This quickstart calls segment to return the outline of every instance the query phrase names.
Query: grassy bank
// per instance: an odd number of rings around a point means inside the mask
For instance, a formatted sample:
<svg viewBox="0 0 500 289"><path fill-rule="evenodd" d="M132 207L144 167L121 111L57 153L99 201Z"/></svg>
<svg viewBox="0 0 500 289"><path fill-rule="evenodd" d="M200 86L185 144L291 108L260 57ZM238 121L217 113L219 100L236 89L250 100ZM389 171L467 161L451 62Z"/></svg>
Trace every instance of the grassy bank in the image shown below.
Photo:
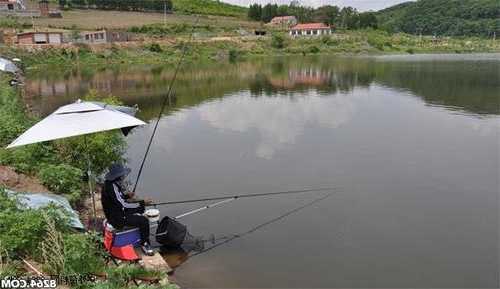
<svg viewBox="0 0 500 289"><path fill-rule="evenodd" d="M27 260L46 275L57 275L63 278L72 278L98 275L107 277L98 278L97 282L86 282L72 287L87 288L177 288L177 286L163 282L163 284L154 285L128 286L134 279L165 279L165 274L161 272L148 271L136 265L108 266L102 246L101 236L91 233L79 233L70 228L69 220L60 208L53 206L37 209L29 209L21 205L17 198L6 193L5 188L0 187L0 279L17 276L24 277L31 274L25 270L24 260ZM27 146L6 151L4 147L37 121L25 113L17 90L9 85L7 76L0 73L0 164L13 167L17 171L37 178L54 193L63 195L70 199L74 207L78 207L84 198L84 183L85 159L80 153L84 151L82 139L76 138ZM101 133L89 137L94 169L99 173L112 162L121 159L125 142L119 133Z"/></svg>
<svg viewBox="0 0 500 289"><path fill-rule="evenodd" d="M327 36L311 38L290 38L287 34L277 33L264 37L247 36L211 37L195 37L193 42L189 46L187 57L187 62L205 62L227 60L234 60L259 56L294 55L325 54L337 55L376 54L450 53L467 53L500 52L500 40L495 41L481 38L450 38L434 39L430 37L419 37L407 34L390 34L380 31L367 30L338 32L331 36ZM83 45L62 49L55 48L34 52L5 48L0 51L3 55L21 57L29 69L41 69L47 66L66 68L84 65L103 67L115 64L167 64L175 62L181 54L183 44L188 38L190 27L183 27L172 37L167 40L160 37L172 34L172 27L149 25L135 28L141 35L148 35L148 41L111 45L107 47L91 47ZM206 26L195 27L197 33L206 32Z"/></svg>
<svg viewBox="0 0 500 289"><path fill-rule="evenodd" d="M68 29L91 30L104 28L109 29L126 29L133 26L138 26L156 24L165 24L169 25L176 24L193 24L197 22L201 25L208 25L214 27L227 27L249 29L261 26L259 22L251 21L241 17L232 17L217 15L193 15L173 13L175 14L169 14L165 17L163 13L147 12L121 11L104 10L82 9L74 9L63 11L63 18L37 18L32 21L31 19L19 18L9 21L11 27L16 22L18 27L31 27L32 24L39 28L51 28ZM187 3L192 1L180 0Z"/></svg>

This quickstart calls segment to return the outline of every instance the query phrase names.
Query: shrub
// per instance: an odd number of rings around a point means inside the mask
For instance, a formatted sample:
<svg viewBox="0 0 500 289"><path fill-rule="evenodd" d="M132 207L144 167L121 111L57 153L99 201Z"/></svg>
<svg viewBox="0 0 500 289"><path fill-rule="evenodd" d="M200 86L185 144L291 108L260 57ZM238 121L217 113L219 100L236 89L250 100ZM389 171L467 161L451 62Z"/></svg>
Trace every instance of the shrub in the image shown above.
<svg viewBox="0 0 500 289"><path fill-rule="evenodd" d="M228 55L229 53L229 60L230 62L234 62L238 59L240 55L240 51L239 51L235 49L230 49Z"/></svg>
<svg viewBox="0 0 500 289"><path fill-rule="evenodd" d="M157 43L152 43L148 45L146 45L146 49L147 49L152 52L161 53L163 50L159 44Z"/></svg>
<svg viewBox="0 0 500 289"><path fill-rule="evenodd" d="M61 232L57 231L54 222L45 216L45 220L47 225L46 231L47 230L45 238L41 241L41 250L42 260L44 264L44 271L54 275L57 274L61 274L64 270L65 263L64 256L64 249L63 238Z"/></svg>
<svg viewBox="0 0 500 289"><path fill-rule="evenodd" d="M273 34L271 40L271 46L274 48L279 49L283 49L285 46L285 41L284 37L280 34Z"/></svg>
<svg viewBox="0 0 500 289"><path fill-rule="evenodd" d="M88 166L87 157L89 157L93 175L101 175L113 162L120 161L124 158L122 156L125 150L126 146L125 140L119 131L112 131L110 132L97 133L87 136L86 141L84 136L70 138L57 141L55 145L62 161L69 164L74 167L78 168L82 171L86 172Z"/></svg>
<svg viewBox="0 0 500 289"><path fill-rule="evenodd" d="M26 146L18 148L10 149L0 149L0 164L4 165L8 165L14 167L16 171L21 173L30 174L36 172L39 168L47 163L55 162L57 161L57 157L52 146L46 143L40 143L38 144L33 144Z"/></svg>
<svg viewBox="0 0 500 289"><path fill-rule="evenodd" d="M45 185L51 190L57 193L64 194L69 194L75 196L79 196L81 192L81 183L83 175L83 171L79 169L66 164L61 164L57 165L47 165L40 169L38 175L41 182Z"/></svg>
<svg viewBox="0 0 500 289"><path fill-rule="evenodd" d="M166 276L163 272L155 271L151 271L138 266L131 265L122 266L108 270L108 279L112 284L121 286L125 286L132 280L136 278L143 277L149 277L162 278ZM173 288L171 287L165 287L168 288Z"/></svg>
<svg viewBox="0 0 500 289"><path fill-rule="evenodd" d="M3 147L13 140L21 133L33 123L25 117L22 105L16 96L16 92L8 83L9 78L5 76L0 76L0 146Z"/></svg>
<svg viewBox="0 0 500 289"><path fill-rule="evenodd" d="M309 50L310 53L315 53L313 54L318 53L320 52L320 49L316 46L314 45L310 47Z"/></svg>
<svg viewBox="0 0 500 289"><path fill-rule="evenodd" d="M392 39L388 39L388 35L386 33L382 33L377 31L367 31L367 39L368 44L377 49L383 51L385 46L390 47L392 47Z"/></svg>
<svg viewBox="0 0 500 289"><path fill-rule="evenodd" d="M69 219L64 211L53 205L38 209L31 209L23 208L14 197L9 197L4 190L0 190L0 243L6 253L10 255L19 254L28 254L31 256L37 256L39 253L39 244L45 236L47 225L47 218L54 220L57 230L64 232L68 230Z"/></svg>
<svg viewBox="0 0 500 289"><path fill-rule="evenodd" d="M67 234L63 236L62 242L64 255L63 253L64 270L61 273L65 275L84 274L92 274L104 271L104 260L102 255L91 236L86 234Z"/></svg>
<svg viewBox="0 0 500 289"><path fill-rule="evenodd" d="M330 40L330 37L329 37L325 35L321 37L321 42L324 44L328 45Z"/></svg>
<svg viewBox="0 0 500 289"><path fill-rule="evenodd" d="M19 19L18 17L10 16L3 16L0 20L0 27L5 28L17 28L15 29L31 28L33 24L25 23L23 21L19 21Z"/></svg>
<svg viewBox="0 0 500 289"><path fill-rule="evenodd" d="M3 247L3 246L0 242L0 279L4 279L6 277L11 277L18 276L21 272L21 270L19 270L21 267L19 263L12 259Z"/></svg>

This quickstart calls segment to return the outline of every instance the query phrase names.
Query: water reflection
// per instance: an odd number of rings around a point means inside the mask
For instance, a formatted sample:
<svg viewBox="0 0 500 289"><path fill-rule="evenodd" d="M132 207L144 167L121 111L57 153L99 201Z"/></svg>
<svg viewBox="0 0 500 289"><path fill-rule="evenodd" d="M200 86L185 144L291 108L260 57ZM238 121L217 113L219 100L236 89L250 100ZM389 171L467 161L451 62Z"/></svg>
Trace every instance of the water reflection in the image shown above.
<svg viewBox="0 0 500 289"><path fill-rule="evenodd" d="M500 72L500 55L488 56L446 56L440 62L434 57L422 56L367 58L318 57L280 58L262 59L233 64L201 65L194 67L186 67L179 76L175 89L177 95L172 100L171 110L179 108L195 106L205 101L234 94L239 91L249 90L252 97L302 94L312 89L317 95L330 95L340 92L347 92L357 87L368 87L375 83L390 87L409 91L431 105L437 105L474 114L491 115L500 114L500 101L498 96ZM142 109L142 117L148 119L156 115L159 101L166 92L173 71L168 67L132 66L134 67L117 67L97 71L88 69L65 72L35 73L29 76L26 86L26 100L35 111L42 115L48 114L58 106L72 101L83 96L91 89L104 93L118 96L128 104L138 104Z"/></svg>
<svg viewBox="0 0 500 289"><path fill-rule="evenodd" d="M259 139L255 153L258 157L270 159L276 151L289 145L294 144L297 137L302 134L308 125L331 128L335 128L350 120L356 109L354 100L356 96L340 94L330 97L324 97L312 91L305 95L290 96L277 94L273 97L267 97L263 99L256 99L248 95L239 95L227 97L222 100L213 101L199 106L196 110L202 120L210 124L213 128L238 132L255 131Z"/></svg>
<svg viewBox="0 0 500 289"><path fill-rule="evenodd" d="M498 159L494 157L498 153L499 77L500 60L488 56L460 56L433 56L345 58L328 57L263 59L233 64L203 65L186 68L179 76L171 106L162 120L138 189L159 201L190 199L233 192L265 192L333 184L344 190L314 208L185 263L176 270L176 275L187 288L236 288L244 285L250 288L363 288L367 287L388 288L498 288ZM66 75L33 75L28 85L33 105L45 113L62 103L78 97L91 88L119 95L127 104L140 104L143 119L154 117L173 72L168 67L142 67L136 66L93 71L76 71ZM310 201L309 195L283 198L246 199L185 219L191 231L201 235L226 235L260 223L289 209ZM149 125L135 130L128 138L128 164L137 171L153 126ZM176 215L195 208L191 205L162 207L162 215ZM174 268L186 260L185 254L164 256Z"/></svg>

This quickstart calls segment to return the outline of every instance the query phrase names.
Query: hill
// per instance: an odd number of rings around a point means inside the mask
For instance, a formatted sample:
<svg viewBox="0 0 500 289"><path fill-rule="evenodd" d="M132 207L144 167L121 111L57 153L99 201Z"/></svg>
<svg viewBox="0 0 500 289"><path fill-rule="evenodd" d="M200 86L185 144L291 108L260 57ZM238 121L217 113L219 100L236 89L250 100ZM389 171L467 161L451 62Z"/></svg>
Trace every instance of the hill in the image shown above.
<svg viewBox="0 0 500 289"><path fill-rule="evenodd" d="M181 14L200 14L207 15L232 16L241 18L246 16L248 8L230 4L217 0L143 0L139 1L129 0L51 0L51 8L59 7L62 2L66 8L86 9L90 8L102 10L131 11L144 11L149 12L153 11L162 12L166 3L168 8L172 10ZM38 0L29 0L25 2L31 9L38 9Z"/></svg>
<svg viewBox="0 0 500 289"><path fill-rule="evenodd" d="M218 15L225 16L232 16L241 17L246 16L247 8L241 6L233 5L216 0L172 0L173 4L173 10L181 13L192 14Z"/></svg>
<svg viewBox="0 0 500 289"><path fill-rule="evenodd" d="M419 1L399 4L377 12L377 17L381 28L390 32L403 32L415 34L446 36L476 36L491 37L495 31L497 35L500 35L500 0L417 0Z"/></svg>

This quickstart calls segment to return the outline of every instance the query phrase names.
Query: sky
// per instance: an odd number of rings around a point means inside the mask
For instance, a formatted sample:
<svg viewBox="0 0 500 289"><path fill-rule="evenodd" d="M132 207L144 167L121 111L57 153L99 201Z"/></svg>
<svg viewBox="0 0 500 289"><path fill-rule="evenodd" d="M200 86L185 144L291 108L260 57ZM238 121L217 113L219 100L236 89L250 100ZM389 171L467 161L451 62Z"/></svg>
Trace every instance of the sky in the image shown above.
<svg viewBox="0 0 500 289"><path fill-rule="evenodd" d="M378 10L389 7L396 4L409 1L410 0L299 0L302 5L316 7L326 5L333 5L341 7L346 6L350 6L356 8L360 11ZM289 4L292 0L221 0L224 2L245 6L255 3L265 4L269 3L284 4Z"/></svg>

